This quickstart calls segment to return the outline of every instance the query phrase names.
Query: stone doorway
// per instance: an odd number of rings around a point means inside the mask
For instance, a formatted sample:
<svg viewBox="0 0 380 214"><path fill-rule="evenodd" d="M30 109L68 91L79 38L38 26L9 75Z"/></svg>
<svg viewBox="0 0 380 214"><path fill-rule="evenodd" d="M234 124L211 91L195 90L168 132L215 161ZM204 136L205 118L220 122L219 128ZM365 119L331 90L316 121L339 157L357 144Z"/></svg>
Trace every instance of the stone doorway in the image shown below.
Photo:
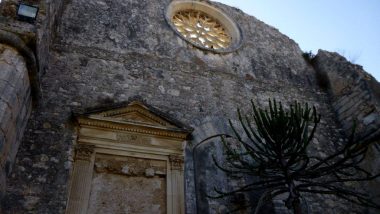
<svg viewBox="0 0 380 214"><path fill-rule="evenodd" d="M118 108L104 109L87 113L77 114L78 128L78 138L76 148L68 202L66 210L66 214L79 213L83 214L94 213L129 213L138 214L153 213L184 214L184 198L183 151L185 139L192 130L175 121L165 118L155 109L141 102L134 101Z"/></svg>

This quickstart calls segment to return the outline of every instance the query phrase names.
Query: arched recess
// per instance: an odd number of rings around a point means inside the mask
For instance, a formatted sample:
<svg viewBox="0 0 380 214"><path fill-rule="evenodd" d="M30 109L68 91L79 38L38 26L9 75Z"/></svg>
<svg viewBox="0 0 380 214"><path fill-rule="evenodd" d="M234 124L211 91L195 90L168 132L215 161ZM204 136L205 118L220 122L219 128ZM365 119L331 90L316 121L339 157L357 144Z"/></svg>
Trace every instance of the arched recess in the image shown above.
<svg viewBox="0 0 380 214"><path fill-rule="evenodd" d="M164 114L140 101L132 101L132 102L105 109L101 109L77 115L78 129L78 137L75 149L75 158L71 177L69 197L66 210L66 214L79 213L131 213L166 213L179 214L184 213L184 183L183 164L184 158L183 151L187 137L192 130L177 122L164 116Z"/></svg>

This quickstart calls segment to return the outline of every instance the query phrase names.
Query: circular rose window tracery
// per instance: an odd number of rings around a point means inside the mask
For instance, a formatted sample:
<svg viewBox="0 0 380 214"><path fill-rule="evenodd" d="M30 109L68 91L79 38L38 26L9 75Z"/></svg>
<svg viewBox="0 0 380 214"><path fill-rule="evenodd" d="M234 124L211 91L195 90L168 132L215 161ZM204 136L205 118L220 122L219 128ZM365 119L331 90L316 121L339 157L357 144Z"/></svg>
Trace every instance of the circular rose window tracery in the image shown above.
<svg viewBox="0 0 380 214"><path fill-rule="evenodd" d="M178 31L180 33L186 38L199 45L203 46L207 48L218 50L219 49L226 48L230 45L231 41L231 36L227 33L225 29L219 21L200 11L192 10L187 10L183 11L180 11L175 14L172 19L174 25Z"/></svg>
<svg viewBox="0 0 380 214"><path fill-rule="evenodd" d="M172 1L168 6L165 14L165 18L170 27L183 39L198 48L217 53L228 53L236 50L241 46L243 38L241 30L239 27L227 14L208 3L197 1L182 0L180 1Z"/></svg>

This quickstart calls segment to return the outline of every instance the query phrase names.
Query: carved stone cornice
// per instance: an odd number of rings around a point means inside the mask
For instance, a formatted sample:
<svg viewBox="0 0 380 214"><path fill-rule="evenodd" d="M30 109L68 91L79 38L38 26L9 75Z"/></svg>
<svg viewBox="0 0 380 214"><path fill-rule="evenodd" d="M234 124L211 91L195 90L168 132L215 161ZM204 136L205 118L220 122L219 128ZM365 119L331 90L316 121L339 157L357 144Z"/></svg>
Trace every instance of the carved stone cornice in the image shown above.
<svg viewBox="0 0 380 214"><path fill-rule="evenodd" d="M95 146L93 145L82 144L78 144L75 148L76 155L75 158L77 160L81 160L90 161L93 153L94 151Z"/></svg>
<svg viewBox="0 0 380 214"><path fill-rule="evenodd" d="M183 166L184 160L183 156L177 155L169 155L169 160L171 165L171 169L174 170L178 170L183 171Z"/></svg>
<svg viewBox="0 0 380 214"><path fill-rule="evenodd" d="M181 139L185 140L188 134L188 133L180 131L175 128L158 127L150 126L146 126L138 124L135 124L131 122L122 122L103 119L103 120L92 118L78 118L78 121L81 126L85 126L103 128L132 132L137 132L137 133L154 135L174 138Z"/></svg>

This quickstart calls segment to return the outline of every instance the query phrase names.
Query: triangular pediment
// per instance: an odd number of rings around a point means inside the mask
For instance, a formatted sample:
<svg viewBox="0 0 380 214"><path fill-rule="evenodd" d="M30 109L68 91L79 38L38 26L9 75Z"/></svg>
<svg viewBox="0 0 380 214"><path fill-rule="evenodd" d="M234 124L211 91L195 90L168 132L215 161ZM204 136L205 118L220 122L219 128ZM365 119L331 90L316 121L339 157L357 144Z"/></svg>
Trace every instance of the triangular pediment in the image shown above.
<svg viewBox="0 0 380 214"><path fill-rule="evenodd" d="M97 126L105 128L113 128L121 130L135 130L138 132L147 132L163 133L162 130L169 135L178 135L184 136L191 132L191 128L186 127L177 121L165 116L165 113L161 112L154 108L140 101L133 101L129 103L117 106L105 107L80 114L77 118L79 123L80 124L88 126Z"/></svg>
<svg viewBox="0 0 380 214"><path fill-rule="evenodd" d="M170 128L180 128L172 124L167 120L157 115L150 111L148 107L141 103L136 101L135 101L124 107L119 108L101 112L89 115L89 118L91 118L116 122L123 123L132 123L141 125L161 127Z"/></svg>
<svg viewBox="0 0 380 214"><path fill-rule="evenodd" d="M107 117L115 121L138 123L148 125L160 126L164 126L169 127L167 126L175 127L165 121L158 118L154 118L154 116L152 115L147 114L138 109L124 109L122 110L126 112L125 113L119 114L109 117Z"/></svg>

